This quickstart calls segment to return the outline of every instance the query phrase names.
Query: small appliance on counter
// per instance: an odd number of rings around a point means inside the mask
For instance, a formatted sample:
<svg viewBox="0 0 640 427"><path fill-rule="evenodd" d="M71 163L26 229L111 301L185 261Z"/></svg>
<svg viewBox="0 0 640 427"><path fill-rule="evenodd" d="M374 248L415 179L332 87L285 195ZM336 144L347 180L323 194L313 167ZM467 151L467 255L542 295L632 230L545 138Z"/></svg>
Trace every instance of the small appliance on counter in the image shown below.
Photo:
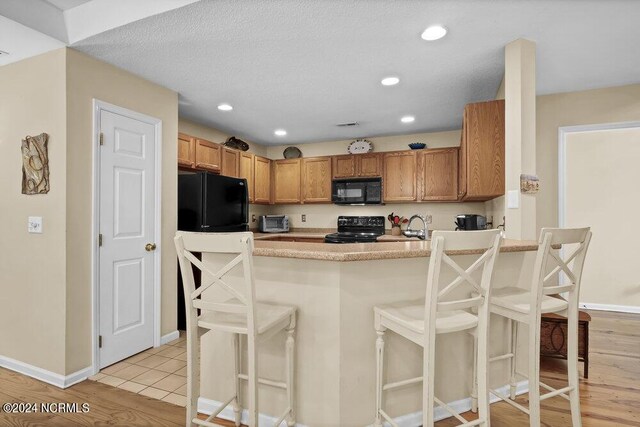
<svg viewBox="0 0 640 427"><path fill-rule="evenodd" d="M371 178L358 178L336 179L332 180L332 201L334 204L347 205L355 205L378 204L382 203L382 177L373 177Z"/></svg>
<svg viewBox="0 0 640 427"><path fill-rule="evenodd" d="M246 180L213 174L209 172L181 172L178 176L178 230L201 232L233 232L248 231L248 196Z"/></svg>
<svg viewBox="0 0 640 427"><path fill-rule="evenodd" d="M326 235L325 238L325 243L361 243L376 242L378 237L385 234L385 218L382 216L339 216L337 221L338 227L338 232Z"/></svg>
<svg viewBox="0 0 640 427"><path fill-rule="evenodd" d="M258 229L260 232L267 233L282 233L289 232L289 219L287 215L259 215Z"/></svg>
<svg viewBox="0 0 640 427"><path fill-rule="evenodd" d="M484 230L487 228L487 224L486 217L481 215L473 214L461 214L457 215L455 223L456 227L456 230L467 230L465 231L474 230Z"/></svg>

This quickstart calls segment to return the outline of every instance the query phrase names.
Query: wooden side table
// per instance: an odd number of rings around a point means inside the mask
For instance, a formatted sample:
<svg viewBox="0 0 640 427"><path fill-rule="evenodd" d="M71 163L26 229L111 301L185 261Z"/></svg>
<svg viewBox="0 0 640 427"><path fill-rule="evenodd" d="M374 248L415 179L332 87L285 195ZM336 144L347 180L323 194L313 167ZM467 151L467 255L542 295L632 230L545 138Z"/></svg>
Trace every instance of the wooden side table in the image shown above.
<svg viewBox="0 0 640 427"><path fill-rule="evenodd" d="M557 358L567 360L567 345L566 341L567 333L567 318L558 314L550 313L548 314L543 314L541 318L541 337L540 341L541 349L540 354L543 356ZM587 312L579 311L578 330L578 360L584 363L584 378L588 378L589 360L589 324L591 317Z"/></svg>

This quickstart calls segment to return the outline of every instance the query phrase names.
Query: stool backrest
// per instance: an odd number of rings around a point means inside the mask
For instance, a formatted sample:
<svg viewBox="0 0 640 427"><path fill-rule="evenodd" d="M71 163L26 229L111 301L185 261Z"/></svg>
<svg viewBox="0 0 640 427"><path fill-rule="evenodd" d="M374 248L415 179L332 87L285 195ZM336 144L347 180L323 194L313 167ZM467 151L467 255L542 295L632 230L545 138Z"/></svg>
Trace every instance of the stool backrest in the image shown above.
<svg viewBox="0 0 640 427"><path fill-rule="evenodd" d="M197 324L197 309L213 312L245 314L249 334L255 334L255 288L252 253L254 246L252 232L230 233L199 233L178 231L174 239L182 277L187 317L187 327ZM220 268L212 269L213 265L207 259L210 254L236 255L232 260ZM240 288L232 286L225 281L225 277L237 266L241 266L243 273ZM216 289L216 294L223 296L217 301L203 300L202 295L205 291ZM201 272L201 283L199 288L195 289L194 267ZM201 260L196 255L197 253L201 254Z"/></svg>
<svg viewBox="0 0 640 427"><path fill-rule="evenodd" d="M558 228L543 228L540 233L538 250L535 263L531 296L533 300L530 307L537 307L536 313L531 313L539 317L543 295L558 295L562 293L568 293L567 301L571 304L577 306L582 273L586 255L592 234L589 228L581 228L566 229ZM565 254L556 253L554 247L558 245L578 245L568 256L561 257ZM550 272L547 267L551 267Z"/></svg>
<svg viewBox="0 0 640 427"><path fill-rule="evenodd" d="M486 304L490 295L491 285L494 266L500 248L501 240L500 230L486 230L484 231L436 231L432 232L431 249L431 256L427 281L427 288L425 304L425 322L435 322L436 311L445 311L470 309L476 307L483 311L483 315L488 316L488 304ZM464 269L446 253L454 254L459 251L462 255L468 250L477 251L482 251L469 268ZM449 294L465 283L471 292L471 296L463 299L445 300ZM441 268L443 264L451 268L456 274L456 278L444 286L441 282ZM473 276L476 271L480 272L481 276L480 284ZM436 326L434 324L425 325L425 331Z"/></svg>

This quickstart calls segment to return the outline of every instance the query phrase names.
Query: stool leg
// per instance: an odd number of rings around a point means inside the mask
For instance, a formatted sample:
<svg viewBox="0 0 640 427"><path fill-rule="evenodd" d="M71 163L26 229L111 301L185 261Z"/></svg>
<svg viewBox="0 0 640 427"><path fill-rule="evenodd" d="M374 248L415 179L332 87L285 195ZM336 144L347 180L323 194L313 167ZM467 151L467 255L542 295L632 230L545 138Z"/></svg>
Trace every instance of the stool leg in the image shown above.
<svg viewBox="0 0 640 427"><path fill-rule="evenodd" d="M488 380L489 372L488 342L489 328L488 319L483 319L478 326L476 337L477 357L476 370L477 374L476 378L477 382L477 398L478 414L480 419L484 420L481 426L486 427L490 427L490 415L489 392Z"/></svg>
<svg viewBox="0 0 640 427"><path fill-rule="evenodd" d="M295 399L294 378L295 356L295 340L294 336L295 332L295 325L286 330L287 334L286 343L286 356L287 374L286 378L287 384L287 394L290 411L287 417L287 426L292 427L295 425Z"/></svg>
<svg viewBox="0 0 640 427"><path fill-rule="evenodd" d="M539 384L540 366L540 317L538 314L537 318L531 320L529 324L529 343L528 353L529 395L530 427L539 427L541 418L540 409L540 388Z"/></svg>
<svg viewBox="0 0 640 427"><path fill-rule="evenodd" d="M577 303L569 306L567 319L568 321L568 335L567 356L568 378L568 385L573 388L569 393L572 421L573 427L581 427L581 418L579 394L578 352L578 312Z"/></svg>
<svg viewBox="0 0 640 427"><path fill-rule="evenodd" d="M234 357L235 379L235 398L233 402L233 407L235 418L235 425L240 427L241 421L241 416L242 412L241 403L241 379L239 378L241 367L241 357L240 338L240 334L233 334L234 348Z"/></svg>
<svg viewBox="0 0 640 427"><path fill-rule="evenodd" d="M473 340L473 356L472 377L471 406L471 411L477 414L478 408L478 335L477 337L478 331L476 331L472 334Z"/></svg>
<svg viewBox="0 0 640 427"><path fill-rule="evenodd" d="M187 389L186 426L196 427L192 421L197 415L197 407L200 388L200 339L197 325L192 321L188 327L187 336Z"/></svg>
<svg viewBox="0 0 640 427"><path fill-rule="evenodd" d="M516 355L517 346L518 330L518 322L509 318L509 328L511 333L510 344L510 350L512 355L513 355L510 359L510 378L509 382L510 386L510 397L513 401L516 397L516 386L517 388L516 373L517 362Z"/></svg>
<svg viewBox="0 0 640 427"><path fill-rule="evenodd" d="M384 356L384 330L377 330L376 349L376 411L374 425L376 427L382 427L382 418L381 414L382 406L383 380Z"/></svg>
<svg viewBox="0 0 640 427"><path fill-rule="evenodd" d="M258 373L257 346L256 337L250 334L249 335L247 340L248 342L248 364L248 373L247 371L248 379L248 427L258 427Z"/></svg>
<svg viewBox="0 0 640 427"><path fill-rule="evenodd" d="M435 337L433 333L429 338L429 334L425 334L425 338L423 360L423 427L434 427L434 413L435 381Z"/></svg>

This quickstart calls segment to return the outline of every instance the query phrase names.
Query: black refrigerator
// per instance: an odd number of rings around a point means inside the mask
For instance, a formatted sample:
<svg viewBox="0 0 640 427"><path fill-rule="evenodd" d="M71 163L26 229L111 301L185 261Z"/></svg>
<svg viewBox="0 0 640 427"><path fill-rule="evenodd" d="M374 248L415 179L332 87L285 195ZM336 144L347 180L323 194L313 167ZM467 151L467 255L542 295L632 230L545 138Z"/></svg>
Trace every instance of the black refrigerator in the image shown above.
<svg viewBox="0 0 640 427"><path fill-rule="evenodd" d="M216 175L209 172L181 172L178 176L178 230L202 232L235 232L248 230L248 200L247 183L245 179Z"/></svg>
<svg viewBox="0 0 640 427"><path fill-rule="evenodd" d="M246 180L213 174L208 172L186 172L180 171L178 177L178 230L198 232L235 232L248 231L248 196ZM181 274L178 266L177 326L179 330L186 330L185 300ZM200 273L198 269L194 268L194 277L197 287L199 287Z"/></svg>

